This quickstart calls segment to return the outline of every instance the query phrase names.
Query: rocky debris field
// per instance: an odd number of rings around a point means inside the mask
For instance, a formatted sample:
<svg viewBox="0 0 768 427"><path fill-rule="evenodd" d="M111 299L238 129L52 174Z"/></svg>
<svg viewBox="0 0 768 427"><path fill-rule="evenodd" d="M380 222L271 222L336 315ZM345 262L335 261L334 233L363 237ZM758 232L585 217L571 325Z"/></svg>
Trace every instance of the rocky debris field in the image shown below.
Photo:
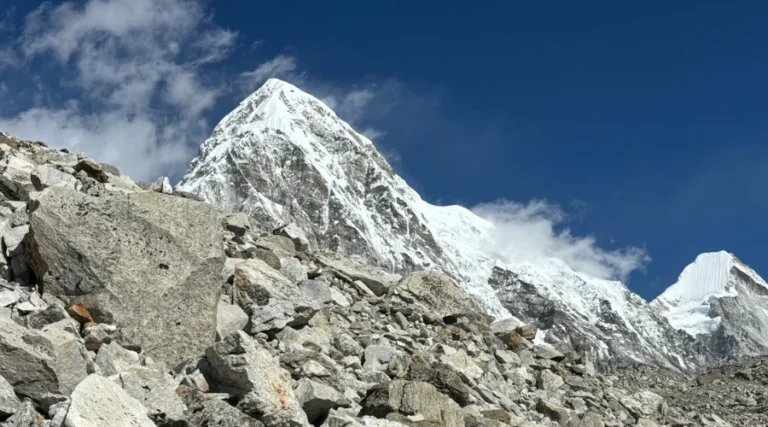
<svg viewBox="0 0 768 427"><path fill-rule="evenodd" d="M99 164L86 157L0 134L0 235L2 242L0 293L0 426L13 427L167 426L171 427L430 426L559 426L582 427L619 426L723 426L762 425L764 366L758 362L695 379L693 384L661 371L639 369L612 373L596 372L592 363L566 348L532 344L538 334L534 325L494 320L479 313L478 305L450 278L438 272L416 272L402 278L350 257L308 251L308 241L299 228L290 224L266 234L244 214L223 214L188 195L174 192L165 177L152 184L136 183L112 166Z"/></svg>

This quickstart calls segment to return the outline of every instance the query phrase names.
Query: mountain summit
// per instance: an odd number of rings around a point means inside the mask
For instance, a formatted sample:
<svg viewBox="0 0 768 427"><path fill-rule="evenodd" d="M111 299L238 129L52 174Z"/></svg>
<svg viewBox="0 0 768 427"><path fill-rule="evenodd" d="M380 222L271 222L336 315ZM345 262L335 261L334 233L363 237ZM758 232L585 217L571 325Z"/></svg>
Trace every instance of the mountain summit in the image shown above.
<svg viewBox="0 0 768 427"><path fill-rule="evenodd" d="M488 260L480 260L480 248L473 248L494 226L460 206L435 206L426 202L398 176L369 139L354 130L321 101L290 84L276 79L270 79L257 91L248 97L216 126L211 137L203 143L198 157L193 160L178 189L196 194L226 211L247 213L267 230L288 223L295 223L305 231L312 249L362 256L369 262L399 273L437 267L469 285L468 289L497 317L509 317L487 283Z"/></svg>
<svg viewBox="0 0 768 427"><path fill-rule="evenodd" d="M292 222L305 232L310 249L358 257L398 275L425 269L439 270L453 277L496 318L535 323L542 329L535 340L576 350L602 364L645 363L685 371L709 363L714 357L700 338L689 335L659 303L654 308L620 282L597 278L574 270L560 259L541 257L523 260L495 252L496 226L461 206L435 206L424 201L391 167L369 139L354 130L321 101L286 82L272 78L220 122L200 150L177 189L197 195L228 212L245 212L266 231Z"/></svg>
<svg viewBox="0 0 768 427"><path fill-rule="evenodd" d="M695 261L685 268L677 281L651 303L652 307L665 316L674 327L703 340L709 341L709 347L723 358L728 359L765 354L768 344L768 284L752 269L728 252L722 251L713 253L705 253L698 256Z"/></svg>

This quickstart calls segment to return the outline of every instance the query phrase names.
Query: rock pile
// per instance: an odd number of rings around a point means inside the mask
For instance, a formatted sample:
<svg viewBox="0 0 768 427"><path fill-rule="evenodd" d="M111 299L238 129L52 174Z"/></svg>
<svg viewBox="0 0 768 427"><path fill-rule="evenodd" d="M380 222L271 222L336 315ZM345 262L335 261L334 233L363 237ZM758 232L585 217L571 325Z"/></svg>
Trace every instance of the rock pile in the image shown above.
<svg viewBox="0 0 768 427"><path fill-rule="evenodd" d="M416 272L400 278L352 258L314 252L299 228L290 224L265 234L243 214L221 215L205 204L173 192L162 178L151 185L138 185L114 169L79 155L4 136L0 136L0 216L4 263L0 283L0 426L13 427L165 426L170 427L437 426L568 426L572 427L690 425L728 426L718 407L698 405L639 380L636 371L622 377L595 372L592 362L568 349L534 344L535 326L493 321L449 277L437 272ZM760 409L765 396L750 388L734 404ZM742 383L755 371L732 375Z"/></svg>

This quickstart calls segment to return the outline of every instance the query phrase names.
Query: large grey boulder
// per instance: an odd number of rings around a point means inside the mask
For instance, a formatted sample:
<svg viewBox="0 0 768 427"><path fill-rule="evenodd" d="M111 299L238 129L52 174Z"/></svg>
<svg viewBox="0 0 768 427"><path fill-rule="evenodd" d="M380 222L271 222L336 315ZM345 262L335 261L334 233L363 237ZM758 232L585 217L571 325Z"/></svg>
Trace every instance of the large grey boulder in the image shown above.
<svg viewBox="0 0 768 427"><path fill-rule="evenodd" d="M294 244L295 250L301 252L305 252L310 249L310 245L309 241L304 232L299 226L294 223L290 223L275 230L273 234L285 236L290 239Z"/></svg>
<svg viewBox="0 0 768 427"><path fill-rule="evenodd" d="M428 314L438 317L444 317L452 315L468 313L481 313L485 311L471 297L468 293L461 289L457 283L445 274L435 271L419 271L406 276L391 292L392 297L420 307Z"/></svg>
<svg viewBox="0 0 768 427"><path fill-rule="evenodd" d="M129 371L142 368L141 361L138 353L125 349L117 343L113 342L101 346L94 362L99 368L104 376L110 376Z"/></svg>
<svg viewBox="0 0 768 427"><path fill-rule="evenodd" d="M168 194L173 194L173 189L168 178L166 177L159 177L155 182L150 185L150 190L161 193Z"/></svg>
<svg viewBox="0 0 768 427"><path fill-rule="evenodd" d="M279 330L287 326L300 326L305 325L321 306L301 292L298 287L283 276L276 270L259 259L250 259L236 265L233 292L234 302L244 309L250 316L250 323L247 328L247 332L254 333Z"/></svg>
<svg viewBox="0 0 768 427"><path fill-rule="evenodd" d="M67 397L87 374L87 351L78 337L54 325L48 325L39 330L33 330L25 328L8 319L0 318L0 375L11 384L17 393L35 400L41 407L46 408L50 405Z"/></svg>
<svg viewBox="0 0 768 427"><path fill-rule="evenodd" d="M41 191L46 188L53 187L72 188L70 189L78 190L81 188L82 184L71 174L66 173L51 166L42 165L36 167L31 174L31 182L36 190Z"/></svg>
<svg viewBox="0 0 768 427"><path fill-rule="evenodd" d="M206 394L198 390L181 385L177 391L189 409L189 417L187 422L190 427L263 427L263 423L253 418L248 416L226 402Z"/></svg>
<svg viewBox="0 0 768 427"><path fill-rule="evenodd" d="M619 398L622 405L634 416L638 418L644 416L649 417L654 415L659 412L664 402L664 398L650 391L641 391L628 396L623 396Z"/></svg>
<svg viewBox="0 0 768 427"><path fill-rule="evenodd" d="M3 422L2 426L7 427L48 427L44 422L42 416L36 411L34 403L29 400L25 400L20 405L18 409L13 416Z"/></svg>
<svg viewBox="0 0 768 427"><path fill-rule="evenodd" d="M331 292L329 284L323 281L313 280L303 280L297 284L297 285L301 292L309 298L319 304L325 304L333 301L333 296Z"/></svg>
<svg viewBox="0 0 768 427"><path fill-rule="evenodd" d="M36 165L20 152L7 150L3 145L2 150L4 152L0 161L0 191L4 196L12 200L21 200L25 201L29 200L29 194L35 191L31 178L31 174Z"/></svg>
<svg viewBox="0 0 768 427"><path fill-rule="evenodd" d="M294 394L290 381L284 374L280 366L267 350L261 347L244 332L239 331L210 347L206 353L207 358L211 365L216 385L233 391L241 398L238 407L248 415L258 415L261 421L268 427L301 427L309 425L307 418Z"/></svg>
<svg viewBox="0 0 768 427"><path fill-rule="evenodd" d="M224 224L225 228L233 233L238 236L243 236L251 228L250 221L248 215L242 212L238 212L227 216L224 220Z"/></svg>
<svg viewBox="0 0 768 427"><path fill-rule="evenodd" d="M333 408L342 397L341 393L332 387L306 378L299 380L298 385L295 390L296 395L310 423L314 423L316 421L327 416L329 411Z"/></svg>
<svg viewBox="0 0 768 427"><path fill-rule="evenodd" d="M0 418L14 414L20 407L21 403L17 396L15 395L13 387L0 375Z"/></svg>
<svg viewBox="0 0 768 427"><path fill-rule="evenodd" d="M97 427L110 426L133 427L156 427L146 414L147 410L140 402L132 397L111 380L93 373L80 383L71 395L71 402L64 423L64 427Z"/></svg>
<svg viewBox="0 0 768 427"><path fill-rule="evenodd" d="M361 404L363 408L360 415L368 415L380 418L384 418L395 421L408 421L407 416L416 417L428 423L449 427L464 427L464 413L457 403L440 392L430 384L422 382L396 380L388 383L381 383L371 388Z"/></svg>
<svg viewBox="0 0 768 427"><path fill-rule="evenodd" d="M114 324L121 330L126 343L139 346L155 360L174 364L199 355L214 341L216 332L216 309L221 291L221 274L224 260L218 214L211 206L186 199L148 192L128 194L112 193L94 197L63 188L49 188L42 192L30 217L30 264L46 292L72 303L82 303L99 323Z"/></svg>
<svg viewBox="0 0 768 427"><path fill-rule="evenodd" d="M269 250L275 253L280 258L293 256L296 254L295 245L291 239L281 235L266 235L268 236L263 236L256 240L255 244L257 247Z"/></svg>
<svg viewBox="0 0 768 427"><path fill-rule="evenodd" d="M332 253L323 253L316 256L317 261L322 265L337 271L353 281L356 280L362 281L376 296L381 296L387 293L389 289L396 285L401 278L399 275L387 273L378 268L363 263L351 258Z"/></svg>
<svg viewBox="0 0 768 427"><path fill-rule="evenodd" d="M186 406L182 400L175 392L180 383L166 373L146 368L140 368L120 375L120 383L124 391L141 403L146 408L148 417L154 420L162 420L167 423L180 422L185 419Z"/></svg>
<svg viewBox="0 0 768 427"><path fill-rule="evenodd" d="M222 339L234 332L244 329L249 321L249 317L239 306L220 301L218 304L217 315L217 339Z"/></svg>

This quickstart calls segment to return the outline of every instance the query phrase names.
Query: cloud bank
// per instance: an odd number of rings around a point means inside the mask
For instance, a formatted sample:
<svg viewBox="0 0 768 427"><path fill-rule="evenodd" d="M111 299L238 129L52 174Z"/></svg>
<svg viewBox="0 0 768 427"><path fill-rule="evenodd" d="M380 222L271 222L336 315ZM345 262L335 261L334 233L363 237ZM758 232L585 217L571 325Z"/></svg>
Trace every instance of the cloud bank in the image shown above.
<svg viewBox="0 0 768 427"><path fill-rule="evenodd" d="M560 207L542 200L535 200L528 203L522 203L505 200L500 200L495 202L478 205L472 209L474 213L492 222L497 228L492 245L496 256L500 259L510 262L521 259L535 259L539 257L551 257L561 259L573 269L600 278L626 281L631 272L643 268L651 260L643 249L632 247L615 250L606 250L599 247L594 236L577 237L567 228L562 228L568 217Z"/></svg>
<svg viewBox="0 0 768 427"><path fill-rule="evenodd" d="M45 141L55 146L86 153L98 160L118 164L127 174L139 179L151 179L160 173L170 174L182 170L210 129L204 116L226 89L220 85L209 82L207 65L221 61L230 54L238 33L215 26L200 2L187 0L90 0L81 5L66 3L56 6L46 3L27 15L22 33L0 58L14 56L28 61L43 60L51 64L58 78L44 80L57 82L57 87L41 87L39 92L71 93L71 98L55 103L41 96L33 107L0 119L0 128L20 137ZM24 66L22 61L1 61L7 66Z"/></svg>

